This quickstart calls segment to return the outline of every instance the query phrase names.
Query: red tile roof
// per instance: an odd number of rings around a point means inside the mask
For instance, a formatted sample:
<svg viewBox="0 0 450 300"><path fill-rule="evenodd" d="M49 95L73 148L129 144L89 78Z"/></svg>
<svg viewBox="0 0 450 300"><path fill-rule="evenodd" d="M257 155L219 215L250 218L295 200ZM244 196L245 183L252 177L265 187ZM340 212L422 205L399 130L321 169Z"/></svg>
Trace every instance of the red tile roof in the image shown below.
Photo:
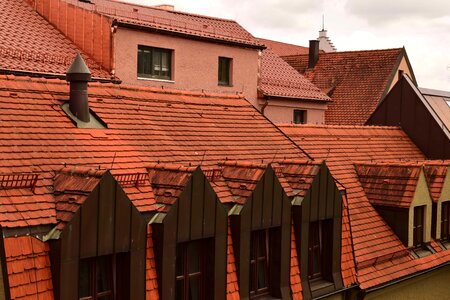
<svg viewBox="0 0 450 300"><path fill-rule="evenodd" d="M231 231L230 224L228 224L227 243L227 286L226 288L227 300L240 300L239 292L239 288L237 276L237 271L235 263L235 259L232 241Z"/></svg>
<svg viewBox="0 0 450 300"><path fill-rule="evenodd" d="M363 125L386 93L397 65L400 61L401 56L404 55L404 49L395 49L360 51L350 51L340 52L320 53L318 61L313 69L307 69L308 65L308 55L284 56L283 59L318 87L332 98L333 102L328 105L328 109L325 113L325 120L326 124L336 124Z"/></svg>
<svg viewBox="0 0 450 300"><path fill-rule="evenodd" d="M10 71L18 71L59 75L65 75L67 70L79 49L67 38L51 25L27 4L25 0L10 1L8 0L0 0L0 20L2 24L2 30L0 30L0 72L5 74L5 70ZM111 79L110 74L104 70L94 61L83 54L84 57L92 73L93 77L105 79Z"/></svg>
<svg viewBox="0 0 450 300"><path fill-rule="evenodd" d="M261 77L260 79L259 90L266 96L300 99L326 101L331 101L331 99L302 75L294 69L287 63L270 49L266 49L262 51L261 66Z"/></svg>
<svg viewBox="0 0 450 300"><path fill-rule="evenodd" d="M309 52L309 48L292 44L277 41L260 38L257 39L268 48L270 49L279 56L301 55L310 53Z"/></svg>
<svg viewBox="0 0 450 300"><path fill-rule="evenodd" d="M150 29L164 32L187 35L194 37L230 42L260 48L265 47L247 31L234 20L230 20L194 14L176 11L171 11L155 7L108 0L96 0L94 5L84 3L80 1L66 1L72 4L95 12L115 20L120 24L125 24L133 26L140 26Z"/></svg>
<svg viewBox="0 0 450 300"><path fill-rule="evenodd" d="M151 224L147 228L147 240L146 263L146 299L158 300L159 296L157 278L155 259L153 247L152 230Z"/></svg>
<svg viewBox="0 0 450 300"><path fill-rule="evenodd" d="M290 285L291 289L292 297L293 300L301 300L303 299L302 292L302 287L300 273L300 268L298 260L297 250L294 231L294 226L292 223L291 230L291 245L290 272Z"/></svg>
<svg viewBox="0 0 450 300"><path fill-rule="evenodd" d="M432 198L434 202L438 202L440 199L445 180L448 175L449 161L431 161L426 163L424 167L424 172Z"/></svg>
<svg viewBox="0 0 450 300"><path fill-rule="evenodd" d="M396 207L399 208L409 208L413 200L417 186L420 174L422 171L421 165L403 164L389 164L371 163L369 164L355 164L355 169L358 175L359 180L371 204L375 205Z"/></svg>
<svg viewBox="0 0 450 300"><path fill-rule="evenodd" d="M52 278L49 251L50 253L49 245L31 236L22 236L20 237L10 237L4 238L4 243L9 285L11 295L11 299L40 299L53 300L53 295Z"/></svg>
<svg viewBox="0 0 450 300"><path fill-rule="evenodd" d="M353 165L354 162L370 162L388 160L425 160L424 156L403 131L397 127L343 126L309 125L280 125L281 129L315 158L325 160L332 174L346 189L348 205L349 222L343 224L343 236L351 236L358 272L358 281L366 288L400 277L404 275L401 265L403 259L410 260L407 250L391 229L376 212L370 203L359 181ZM394 274L383 271L384 262L391 264L399 264ZM351 269L351 260L342 258L344 272ZM344 281L351 282L352 274L346 273ZM346 251L350 251L350 243L342 241ZM372 269L371 278L365 277L367 268ZM373 272L373 268L377 268L377 272ZM410 270L408 275L415 271ZM344 267L349 262L349 267Z"/></svg>

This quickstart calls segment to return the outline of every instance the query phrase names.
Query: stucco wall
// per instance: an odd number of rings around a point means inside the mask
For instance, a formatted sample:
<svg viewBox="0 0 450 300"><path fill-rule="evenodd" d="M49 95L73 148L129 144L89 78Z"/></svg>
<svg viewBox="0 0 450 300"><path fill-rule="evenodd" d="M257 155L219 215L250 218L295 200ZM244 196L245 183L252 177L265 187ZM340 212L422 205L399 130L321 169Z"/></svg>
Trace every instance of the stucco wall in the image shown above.
<svg viewBox="0 0 450 300"><path fill-rule="evenodd" d="M238 92L243 92L245 97L254 105L256 105L257 90L258 50L200 41L178 37L135 30L119 27L114 38L115 59L114 59L116 75L126 84L183 89L202 91L200 90L227 92L233 93ZM150 80L137 79L137 53L138 45L142 45L168 49L172 49L172 81ZM232 58L232 86L218 86L218 56Z"/></svg>
<svg viewBox="0 0 450 300"><path fill-rule="evenodd" d="M412 279L408 280L369 294L363 299L367 300L375 299L392 300L406 300L417 299L426 300L449 299L450 295L450 266L447 266Z"/></svg>
<svg viewBox="0 0 450 300"><path fill-rule="evenodd" d="M407 75L411 78L412 78L411 71L409 68L406 60L405 57L403 57L394 75L393 79L389 88L389 92L398 80L398 71L401 70L403 71L405 75Z"/></svg>
<svg viewBox="0 0 450 300"><path fill-rule="evenodd" d="M418 182L412 203L409 212L409 218L408 247L413 246L413 236L414 214L414 207L419 206L425 205L426 207L424 213L424 233L423 242L429 242L431 238L432 204L432 200L430 194L423 171L422 171L419 176Z"/></svg>
<svg viewBox="0 0 450 300"><path fill-rule="evenodd" d="M277 123L293 123L293 110L307 110L306 122L310 124L324 124L324 113L327 107L326 101L321 103L309 101L293 100L285 99L279 98L281 99L272 99L268 100L269 104L265 107L264 111L264 115L269 118L272 122ZM261 99L259 101L259 107L261 107L265 100Z"/></svg>

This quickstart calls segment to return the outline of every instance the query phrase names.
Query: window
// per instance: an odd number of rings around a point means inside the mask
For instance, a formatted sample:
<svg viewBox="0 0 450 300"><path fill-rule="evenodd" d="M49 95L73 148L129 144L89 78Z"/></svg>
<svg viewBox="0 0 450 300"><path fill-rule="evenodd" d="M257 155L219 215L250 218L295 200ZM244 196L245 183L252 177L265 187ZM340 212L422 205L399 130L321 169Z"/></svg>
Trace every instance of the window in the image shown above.
<svg viewBox="0 0 450 300"><path fill-rule="evenodd" d="M176 271L176 299L184 300L191 299L204 299L205 295L204 291L206 278L205 273L207 252L206 241L198 240L200 241L195 241L177 244Z"/></svg>
<svg viewBox="0 0 450 300"><path fill-rule="evenodd" d="M251 241L250 274L250 295L253 296L265 294L268 294L269 290L269 269L268 265L269 255L269 230L268 229L264 230L252 231Z"/></svg>
<svg viewBox="0 0 450 300"><path fill-rule="evenodd" d="M331 275L332 255L332 244L333 220L327 219L328 220L317 221L310 223L309 235L308 260L308 278L312 280L319 279L323 279L328 281L332 281Z"/></svg>
<svg viewBox="0 0 450 300"><path fill-rule="evenodd" d="M129 255L126 253L117 254L97 257L93 258L81 259L79 265L79 300L109 300L122 299L124 296L129 295L129 287L127 281L122 278L129 278Z"/></svg>
<svg viewBox="0 0 450 300"><path fill-rule="evenodd" d="M413 247L421 247L423 242L424 222L424 210L425 206L416 206L418 207L414 207L414 215L413 236Z"/></svg>
<svg viewBox="0 0 450 300"><path fill-rule="evenodd" d="M218 64L218 83L219 85L230 86L231 84L231 75L232 59L230 58L223 57L219 57Z"/></svg>
<svg viewBox="0 0 450 300"><path fill-rule="evenodd" d="M138 45L138 64L137 69L138 77L145 78L162 79L167 80L171 80L171 70L172 50L144 46Z"/></svg>
<svg viewBox="0 0 450 300"><path fill-rule="evenodd" d="M442 203L441 216L441 240L446 241L448 241L450 236L449 235L449 230L450 206L450 201L448 202L444 202Z"/></svg>
<svg viewBox="0 0 450 300"><path fill-rule="evenodd" d="M293 120L294 124L305 124L306 122L306 110L294 110L294 115Z"/></svg>

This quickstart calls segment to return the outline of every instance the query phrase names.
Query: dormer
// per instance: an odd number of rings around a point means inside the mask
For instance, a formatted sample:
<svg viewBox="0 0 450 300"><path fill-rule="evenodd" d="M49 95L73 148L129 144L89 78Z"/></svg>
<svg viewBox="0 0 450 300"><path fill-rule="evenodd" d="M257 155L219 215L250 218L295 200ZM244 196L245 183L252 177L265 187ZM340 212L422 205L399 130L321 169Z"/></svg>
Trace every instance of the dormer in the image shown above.
<svg viewBox="0 0 450 300"><path fill-rule="evenodd" d="M415 254L422 256L429 254L432 249L427 246L431 240L432 208L432 199L428 187L424 171L422 166L417 164L356 164L355 167L360 182L371 204L404 244L407 247L413 249Z"/></svg>
<svg viewBox="0 0 450 300"><path fill-rule="evenodd" d="M433 203L432 218L432 237L441 242L441 245L448 250L450 247L450 176L448 176L448 169L449 165L448 162L433 162L426 163L424 167L425 176L427 180L432 198Z"/></svg>

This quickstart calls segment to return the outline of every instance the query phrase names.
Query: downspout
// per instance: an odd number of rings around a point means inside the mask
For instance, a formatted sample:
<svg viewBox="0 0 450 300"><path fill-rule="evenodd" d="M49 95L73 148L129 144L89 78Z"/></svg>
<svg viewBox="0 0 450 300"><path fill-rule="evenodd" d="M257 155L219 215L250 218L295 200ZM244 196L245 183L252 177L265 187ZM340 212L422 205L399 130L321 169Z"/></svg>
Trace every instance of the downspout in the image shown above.
<svg viewBox="0 0 450 300"><path fill-rule="evenodd" d="M115 65L116 67L115 60L115 44L116 40L115 36L118 27L114 20L111 26L111 30L110 49L110 72L111 78L114 78L115 76Z"/></svg>
<svg viewBox="0 0 450 300"><path fill-rule="evenodd" d="M261 108L261 114L264 115L264 111L267 106L268 106L269 102L269 97L265 96L267 97L263 97L265 98L265 102L263 104Z"/></svg>

